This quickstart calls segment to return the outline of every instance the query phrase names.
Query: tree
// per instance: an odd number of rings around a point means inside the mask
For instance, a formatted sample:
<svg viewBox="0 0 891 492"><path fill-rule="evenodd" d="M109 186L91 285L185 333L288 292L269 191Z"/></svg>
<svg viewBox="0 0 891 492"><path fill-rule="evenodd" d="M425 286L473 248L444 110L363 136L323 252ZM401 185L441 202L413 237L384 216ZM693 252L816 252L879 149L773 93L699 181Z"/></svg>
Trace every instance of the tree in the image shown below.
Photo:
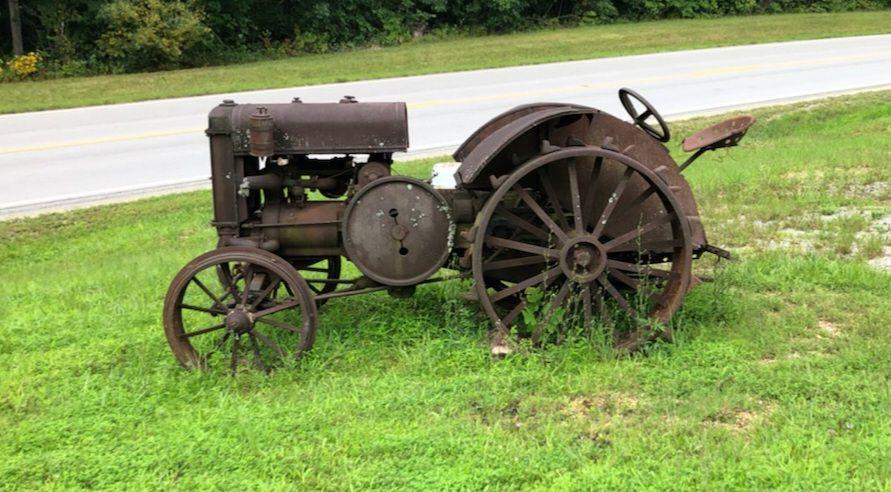
<svg viewBox="0 0 891 492"><path fill-rule="evenodd" d="M100 7L97 18L107 26L105 31L97 41L97 45L103 55L131 69L151 69L176 67L189 60L190 50L206 41L211 32L203 23L204 13L189 0L114 0Z"/></svg>
<svg viewBox="0 0 891 492"><path fill-rule="evenodd" d="M10 26L12 42L13 55L18 56L24 54L24 49L22 39L21 18L18 0L8 0L8 5L10 16Z"/></svg>

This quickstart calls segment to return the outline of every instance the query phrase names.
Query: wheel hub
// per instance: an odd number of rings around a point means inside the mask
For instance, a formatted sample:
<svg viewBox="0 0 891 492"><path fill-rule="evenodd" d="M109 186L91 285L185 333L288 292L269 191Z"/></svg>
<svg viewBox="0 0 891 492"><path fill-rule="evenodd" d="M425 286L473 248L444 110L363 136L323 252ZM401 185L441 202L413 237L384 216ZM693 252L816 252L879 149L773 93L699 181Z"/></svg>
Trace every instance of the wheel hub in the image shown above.
<svg viewBox="0 0 891 492"><path fill-rule="evenodd" d="M242 334L251 331L253 323L249 315L245 312L241 310L235 310L226 315L225 323L228 330L236 334Z"/></svg>
<svg viewBox="0 0 891 492"><path fill-rule="evenodd" d="M573 238L566 243L561 250L560 259L560 265L563 271L570 280L579 283L587 283L596 279L605 269L607 256L602 244L593 236L587 235Z"/></svg>

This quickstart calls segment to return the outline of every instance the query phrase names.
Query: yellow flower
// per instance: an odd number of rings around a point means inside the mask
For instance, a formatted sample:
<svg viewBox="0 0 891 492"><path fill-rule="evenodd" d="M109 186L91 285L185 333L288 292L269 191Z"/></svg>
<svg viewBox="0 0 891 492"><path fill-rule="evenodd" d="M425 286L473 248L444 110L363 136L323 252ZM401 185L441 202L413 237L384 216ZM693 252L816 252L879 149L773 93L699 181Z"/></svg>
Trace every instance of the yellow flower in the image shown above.
<svg viewBox="0 0 891 492"><path fill-rule="evenodd" d="M14 75L20 78L25 78L39 71L38 65L42 60L41 54L34 52L29 52L29 53L11 58L6 64Z"/></svg>

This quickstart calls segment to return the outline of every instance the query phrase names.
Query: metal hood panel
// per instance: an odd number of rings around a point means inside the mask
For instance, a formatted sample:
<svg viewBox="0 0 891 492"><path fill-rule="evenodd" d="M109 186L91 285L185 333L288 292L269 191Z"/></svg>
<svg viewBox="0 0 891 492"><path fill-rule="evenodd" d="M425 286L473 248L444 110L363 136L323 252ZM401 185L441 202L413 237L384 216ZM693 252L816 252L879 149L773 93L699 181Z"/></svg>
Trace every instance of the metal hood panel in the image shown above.
<svg viewBox="0 0 891 492"><path fill-rule="evenodd" d="M212 110L209 116L208 134L227 134L231 136L236 154L247 154L249 149L249 117L261 106L265 107L273 119L275 127L274 134L275 153L284 154L389 153L406 150L409 146L406 103L374 103L318 103L262 104L223 104Z"/></svg>

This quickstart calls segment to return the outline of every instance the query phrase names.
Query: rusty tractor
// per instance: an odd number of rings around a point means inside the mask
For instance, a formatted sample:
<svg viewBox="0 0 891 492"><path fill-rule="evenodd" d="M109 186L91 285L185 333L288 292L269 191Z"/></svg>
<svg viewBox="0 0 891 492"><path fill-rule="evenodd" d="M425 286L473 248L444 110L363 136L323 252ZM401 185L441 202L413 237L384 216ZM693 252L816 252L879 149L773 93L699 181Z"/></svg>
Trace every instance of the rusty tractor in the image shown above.
<svg viewBox="0 0 891 492"><path fill-rule="evenodd" d="M694 197L681 172L706 151L737 145L755 119L743 115L705 129L682 141L683 150L694 154L679 166L663 144L671 139L668 126L654 107L636 92L622 88L618 94L631 123L591 107L573 104L541 103L518 106L492 119L473 133L453 154L454 162L435 165L433 178L427 181L393 174L393 154L408 149L407 111L404 103L359 102L347 96L338 103L238 104L227 100L210 112L207 133L210 142L214 220L218 247L192 260L174 278L165 299L163 319L166 337L177 360L186 367L207 367L214 355L233 371L252 365L267 371L284 360L298 358L313 346L320 306L331 300L382 290L396 297L411 296L417 285L455 278L472 279L470 299L477 301L491 323L490 344L493 356L508 354L519 335L542 344L571 329L608 333L620 350L633 350L656 338L671 339L670 319L693 283L692 262L706 252L728 257L728 252L708 244ZM453 273L435 276L444 267ZM355 265L345 269L343 257Z"/></svg>

